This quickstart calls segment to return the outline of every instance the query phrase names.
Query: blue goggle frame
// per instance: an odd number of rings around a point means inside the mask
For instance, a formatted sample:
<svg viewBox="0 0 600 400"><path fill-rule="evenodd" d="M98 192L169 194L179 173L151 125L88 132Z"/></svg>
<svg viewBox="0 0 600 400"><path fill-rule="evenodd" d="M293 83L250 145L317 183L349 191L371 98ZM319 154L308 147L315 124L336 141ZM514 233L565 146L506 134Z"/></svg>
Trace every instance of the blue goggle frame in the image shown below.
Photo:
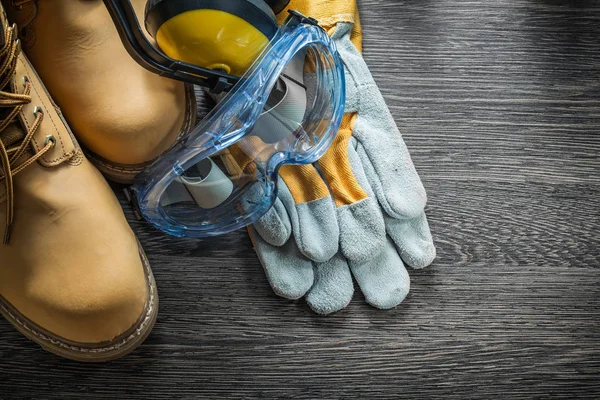
<svg viewBox="0 0 600 400"><path fill-rule="evenodd" d="M175 236L203 237L221 235L251 224L264 215L273 204L277 195L278 169L285 164L309 164L318 160L330 146L339 128L344 113L345 93L345 81L343 64L332 40L324 30L313 20L294 12L281 27L269 45L240 80L198 126L189 134L181 139L169 150L138 175L133 186L139 210L144 218L157 228ZM171 184L185 175L187 170L212 156L216 157L231 146L238 146L253 135L253 129L263 110L274 87L295 55L308 49L316 61L314 66L315 86L311 106L299 131L310 138L310 145L301 148L290 141L270 147L252 162L254 170L260 172L255 175L251 184L256 186L252 199L241 204L239 199L208 209L199 208L184 218L176 218L163 207L163 196Z"/></svg>

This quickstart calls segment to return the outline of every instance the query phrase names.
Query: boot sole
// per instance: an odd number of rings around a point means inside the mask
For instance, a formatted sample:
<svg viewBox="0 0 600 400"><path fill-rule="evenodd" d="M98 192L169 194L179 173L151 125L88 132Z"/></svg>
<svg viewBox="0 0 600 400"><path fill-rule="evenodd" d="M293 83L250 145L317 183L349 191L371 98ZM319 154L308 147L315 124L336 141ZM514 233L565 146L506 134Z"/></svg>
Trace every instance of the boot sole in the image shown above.
<svg viewBox="0 0 600 400"><path fill-rule="evenodd" d="M45 350L65 358L82 362L102 362L117 359L126 355L133 351L145 341L155 324L158 312L158 295L155 280L146 256L138 241L138 246L145 273L146 282L148 289L148 297L142 315L133 326L120 336L110 341L93 344L76 343L54 335L31 321L20 313L11 305L0 296L0 313L20 332L29 339L38 344Z"/></svg>
<svg viewBox="0 0 600 400"><path fill-rule="evenodd" d="M134 179L144 168L148 166L152 162L128 165L115 163L105 159L82 146L84 152L87 157L106 178L111 181L122 184L132 184ZM196 99L193 85L185 84L186 96L186 108L185 119L180 133L177 140L188 133L195 126L196 104Z"/></svg>

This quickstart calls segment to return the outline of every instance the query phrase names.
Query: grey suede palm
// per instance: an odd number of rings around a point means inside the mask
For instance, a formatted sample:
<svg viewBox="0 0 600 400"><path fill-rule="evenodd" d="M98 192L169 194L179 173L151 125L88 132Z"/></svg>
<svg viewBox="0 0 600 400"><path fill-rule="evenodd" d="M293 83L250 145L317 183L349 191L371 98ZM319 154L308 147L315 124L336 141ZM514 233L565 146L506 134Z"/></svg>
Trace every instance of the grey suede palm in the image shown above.
<svg viewBox="0 0 600 400"><path fill-rule="evenodd" d="M346 113L357 113L348 147L348 158L355 178L369 198L338 207L332 197L297 204L282 179L276 203L265 216L249 230L257 253L275 294L290 299L305 298L311 309L320 314L328 314L346 308L354 294L353 276L368 303L380 309L388 309L400 304L409 292L410 280L405 264L415 268L424 268L435 259L435 249L425 214L426 194L393 118L360 53L349 40L353 24L339 23L333 36L345 65L347 85ZM337 182L326 182L330 187Z"/></svg>

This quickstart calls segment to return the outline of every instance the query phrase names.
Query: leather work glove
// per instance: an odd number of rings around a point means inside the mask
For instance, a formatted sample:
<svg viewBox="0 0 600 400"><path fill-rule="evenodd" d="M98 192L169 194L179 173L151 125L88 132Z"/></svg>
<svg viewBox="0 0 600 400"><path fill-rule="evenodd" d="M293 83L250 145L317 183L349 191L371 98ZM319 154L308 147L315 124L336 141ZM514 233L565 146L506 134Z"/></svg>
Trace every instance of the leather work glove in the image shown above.
<svg viewBox="0 0 600 400"><path fill-rule="evenodd" d="M324 156L315 165L285 166L280 169L280 189L275 205L249 230L255 249L275 293L291 300L305 296L310 307L319 314L328 314L345 308L352 299L354 291L353 276L369 305L386 310L400 304L409 292L410 280L405 264L415 268L424 268L435 259L435 249L424 211L426 194L393 118L361 55L362 35L355 1L339 0L291 0L290 8L317 19L335 40L346 69L347 99L344 119L333 144Z"/></svg>

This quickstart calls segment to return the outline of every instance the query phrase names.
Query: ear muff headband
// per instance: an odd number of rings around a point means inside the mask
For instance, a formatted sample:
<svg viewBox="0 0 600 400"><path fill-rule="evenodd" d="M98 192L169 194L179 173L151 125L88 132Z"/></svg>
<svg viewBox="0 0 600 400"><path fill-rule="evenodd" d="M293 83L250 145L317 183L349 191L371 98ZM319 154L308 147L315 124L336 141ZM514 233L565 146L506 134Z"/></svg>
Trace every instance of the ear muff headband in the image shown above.
<svg viewBox="0 0 600 400"><path fill-rule="evenodd" d="M290 0L264 0L271 8L275 14L278 14L285 9L285 8L290 2Z"/></svg>
<svg viewBox="0 0 600 400"><path fill-rule="evenodd" d="M154 0L148 0L145 12L145 22L146 28L150 34L154 38L160 27L168 20L182 13L194 10L209 9L221 11L237 16L252 25L270 40L275 34L278 28L274 11L262 0Z"/></svg>

